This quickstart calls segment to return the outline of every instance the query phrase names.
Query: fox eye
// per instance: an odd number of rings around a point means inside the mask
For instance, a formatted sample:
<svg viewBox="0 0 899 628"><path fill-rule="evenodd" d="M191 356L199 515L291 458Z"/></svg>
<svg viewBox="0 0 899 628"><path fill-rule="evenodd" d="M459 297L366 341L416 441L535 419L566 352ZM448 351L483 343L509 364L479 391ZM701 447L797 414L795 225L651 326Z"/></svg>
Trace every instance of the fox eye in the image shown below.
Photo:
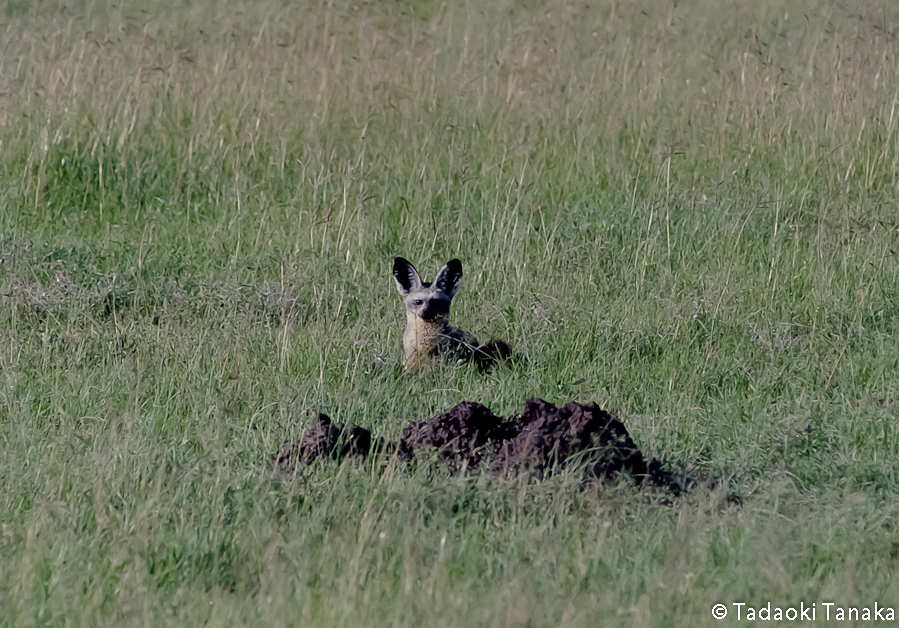
<svg viewBox="0 0 899 628"><path fill-rule="evenodd" d="M422 305L424 301L420 299L418 299L413 301L413 305L416 306L420 306Z"/></svg>

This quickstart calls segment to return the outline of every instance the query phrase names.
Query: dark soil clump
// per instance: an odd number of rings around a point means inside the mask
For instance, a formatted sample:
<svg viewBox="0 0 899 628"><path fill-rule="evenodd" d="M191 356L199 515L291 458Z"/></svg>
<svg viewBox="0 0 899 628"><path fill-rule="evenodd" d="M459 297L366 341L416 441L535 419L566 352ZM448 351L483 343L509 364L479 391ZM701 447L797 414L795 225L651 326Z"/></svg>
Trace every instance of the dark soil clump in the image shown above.
<svg viewBox="0 0 899 628"><path fill-rule="evenodd" d="M311 427L298 441L286 441L281 444L274 466L275 470L286 470L295 468L299 463L308 465L323 457L339 460L349 457L365 458L371 450L371 431L352 424L345 426L339 423L332 423L329 417L322 413L316 413Z"/></svg>
<svg viewBox="0 0 899 628"><path fill-rule="evenodd" d="M499 476L511 476L524 472L543 477L556 470L582 468L588 477L606 479L624 473L630 475L638 484L647 480L677 494L681 492L680 486L656 459L647 461L629 435L623 424L615 415L600 409L595 403L583 404L571 402L560 408L535 397L527 401L522 414L505 421L479 403L464 401L445 413L412 423L404 429L402 438L383 447L386 454L404 461L434 461L452 475L483 472ZM288 441L282 444L275 463L275 470L290 471L300 464L309 464L322 457L341 460L349 456L363 459L372 449L372 435L368 430L354 425L333 424L326 415L317 414L311 427L299 441Z"/></svg>
<svg viewBox="0 0 899 628"><path fill-rule="evenodd" d="M647 474L647 464L621 422L613 415L600 409L595 403L585 404L571 402L560 408L535 397L526 402L524 413L517 418L518 434L506 443L492 462L492 469L498 473L528 471L542 476L553 466L564 467L580 463L585 464L589 475L606 478L625 470L638 479Z"/></svg>
<svg viewBox="0 0 899 628"><path fill-rule="evenodd" d="M445 465L451 473L456 474L468 469L477 469L483 458L497 451L502 443L517 435L517 426L513 423L506 423L481 404L474 402L462 402L446 413L436 415L426 420L413 422L403 430L403 435L394 448L388 445L388 451L395 451L396 455L405 460L433 455L438 463Z"/></svg>

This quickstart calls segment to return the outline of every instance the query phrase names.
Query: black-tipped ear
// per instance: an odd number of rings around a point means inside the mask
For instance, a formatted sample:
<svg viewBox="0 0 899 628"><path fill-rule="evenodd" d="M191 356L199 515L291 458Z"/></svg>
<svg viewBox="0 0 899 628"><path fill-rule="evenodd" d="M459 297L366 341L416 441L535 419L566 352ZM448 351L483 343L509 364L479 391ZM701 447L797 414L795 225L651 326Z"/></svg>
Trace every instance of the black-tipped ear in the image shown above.
<svg viewBox="0 0 899 628"><path fill-rule="evenodd" d="M422 282L419 273L412 264L402 257L396 257L394 260L393 273L399 293L403 296L414 290L418 289L422 287Z"/></svg>
<svg viewBox="0 0 899 628"><path fill-rule="evenodd" d="M462 267L461 262L457 259L453 259L446 263L439 272L434 282L437 288L449 296L452 297L458 290L462 275Z"/></svg>

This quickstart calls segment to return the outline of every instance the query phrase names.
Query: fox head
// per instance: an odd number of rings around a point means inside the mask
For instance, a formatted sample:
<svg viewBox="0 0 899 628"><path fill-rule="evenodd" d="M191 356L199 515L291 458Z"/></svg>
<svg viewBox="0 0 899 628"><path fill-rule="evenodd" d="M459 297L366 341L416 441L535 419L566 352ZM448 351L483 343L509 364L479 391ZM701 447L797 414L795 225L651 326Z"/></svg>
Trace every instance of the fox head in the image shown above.
<svg viewBox="0 0 899 628"><path fill-rule="evenodd" d="M447 321L452 298L458 290L462 274L462 265L458 259L450 260L441 268L433 282L423 282L418 272L413 265L402 257L396 257L394 261L393 274L399 292L403 298L407 312L426 321L442 322Z"/></svg>

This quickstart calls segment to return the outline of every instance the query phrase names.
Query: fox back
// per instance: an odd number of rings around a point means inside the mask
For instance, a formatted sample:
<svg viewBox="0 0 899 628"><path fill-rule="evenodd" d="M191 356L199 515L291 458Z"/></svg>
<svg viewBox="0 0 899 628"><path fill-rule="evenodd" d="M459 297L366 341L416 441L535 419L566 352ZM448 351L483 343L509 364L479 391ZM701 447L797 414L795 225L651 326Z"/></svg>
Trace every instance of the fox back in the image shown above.
<svg viewBox="0 0 899 628"><path fill-rule="evenodd" d="M469 360L478 345L477 339L467 332L449 326L449 313L452 300L458 289L462 275L462 265L458 259L450 260L441 268L433 282L423 282L418 272L413 265L401 256L394 259L393 275L405 305L407 325L403 335L404 357L403 363L407 370L416 370L425 364L434 362L438 357Z"/></svg>

